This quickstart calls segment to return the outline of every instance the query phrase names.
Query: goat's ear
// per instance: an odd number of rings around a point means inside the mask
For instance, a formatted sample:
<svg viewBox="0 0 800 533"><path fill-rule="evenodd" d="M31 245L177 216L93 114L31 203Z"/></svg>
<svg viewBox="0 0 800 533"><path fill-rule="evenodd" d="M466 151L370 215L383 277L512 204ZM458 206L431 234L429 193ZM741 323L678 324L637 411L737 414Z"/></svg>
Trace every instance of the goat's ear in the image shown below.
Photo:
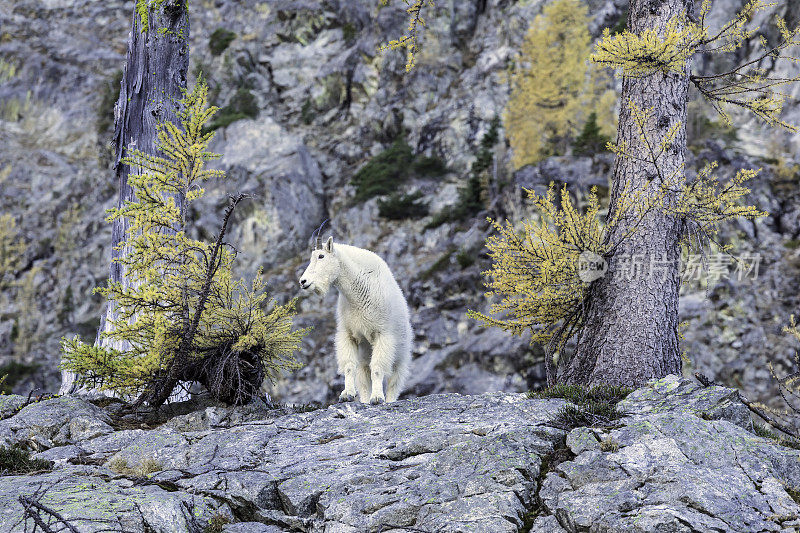
<svg viewBox="0 0 800 533"><path fill-rule="evenodd" d="M333 240L332 235L326 242L324 246L325 251L329 253L331 253L333 248Z"/></svg>

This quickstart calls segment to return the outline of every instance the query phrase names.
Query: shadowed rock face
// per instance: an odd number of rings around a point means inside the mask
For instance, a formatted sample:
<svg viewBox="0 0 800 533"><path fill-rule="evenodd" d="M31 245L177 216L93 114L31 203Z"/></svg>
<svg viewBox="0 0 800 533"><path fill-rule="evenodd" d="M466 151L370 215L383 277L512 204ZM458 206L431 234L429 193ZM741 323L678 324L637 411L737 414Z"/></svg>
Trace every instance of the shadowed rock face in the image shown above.
<svg viewBox="0 0 800 533"><path fill-rule="evenodd" d="M236 408L209 406L170 418L156 428L131 428L131 421L75 399L61 398L30 405L0 422L0 433L8 443L39 447L38 457L55 461L53 472L3 477L0 481L0 531L25 531L17 498L46 490L40 501L73 522L83 533L103 530L183 532L205 527L211 519L230 521L224 532L330 531L359 532L411 528L433 532L515 532L526 526L537 532L779 531L799 525L800 508L785 489L800 486L798 452L753 435L747 409L735 400L735 391L717 387L705 388L671 375L637 390L617 406L627 414L613 429L581 428L566 431L553 426L563 400L532 400L521 394L435 395L375 407L358 404L340 404L307 412L268 409L255 405ZM93 433L72 430L80 419L82 427L116 427ZM38 426L30 424L34 418L46 421Z"/></svg>

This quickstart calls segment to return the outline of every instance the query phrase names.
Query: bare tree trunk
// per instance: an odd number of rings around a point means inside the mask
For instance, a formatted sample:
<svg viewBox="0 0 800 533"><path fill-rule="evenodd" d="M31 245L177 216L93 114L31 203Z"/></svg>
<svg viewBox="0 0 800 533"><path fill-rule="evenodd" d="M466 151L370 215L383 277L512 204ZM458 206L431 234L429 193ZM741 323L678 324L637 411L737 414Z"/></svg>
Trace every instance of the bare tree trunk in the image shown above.
<svg viewBox="0 0 800 533"><path fill-rule="evenodd" d="M636 232L625 240L608 260L609 272L591 286L585 326L579 337L576 353L564 370L561 380L571 383L638 385L652 378L681 371L677 332L681 221L655 209L643 219ZM611 213L618 209L625 184L629 184L632 191L646 191L654 195L661 180L679 176L682 184L686 149L686 133L688 74L688 63L683 72L666 74L659 72L644 77L624 79L617 142L627 143L628 152L649 159L650 148L642 139L629 107L631 101L647 113L646 137L656 154L667 132L678 123L679 131L671 146L658 160L658 165L631 158L616 157L611 194ZM630 31L638 33L647 28L656 28L661 34L670 19L684 11L693 13L693 0L631 0L628 21ZM610 242L616 242L633 224L631 220L622 222L611 231ZM630 261L641 267L631 275Z"/></svg>
<svg viewBox="0 0 800 533"><path fill-rule="evenodd" d="M115 107L115 130L114 139L116 150L114 168L119 190L119 207L133 198L133 192L128 182L130 167L121 161L132 148L151 154L156 154L157 124L167 121L177 122L176 102L181 99L186 88L189 57L189 21L185 0L168 0L149 9L148 27L143 33L140 17L134 8L131 32L129 36L127 58L122 80L120 95ZM126 255L127 250L118 246L125 241L128 220L121 218L114 221L112 229L112 259L110 270L110 281L127 283L126 273L123 266L112 260ZM111 346L109 339L101 339L100 333L109 328L118 315L113 302L109 302L101 320L96 342L105 346ZM76 387L74 373L64 371L62 375L61 394L74 392ZM120 350L128 349L127 343L118 342L113 347Z"/></svg>

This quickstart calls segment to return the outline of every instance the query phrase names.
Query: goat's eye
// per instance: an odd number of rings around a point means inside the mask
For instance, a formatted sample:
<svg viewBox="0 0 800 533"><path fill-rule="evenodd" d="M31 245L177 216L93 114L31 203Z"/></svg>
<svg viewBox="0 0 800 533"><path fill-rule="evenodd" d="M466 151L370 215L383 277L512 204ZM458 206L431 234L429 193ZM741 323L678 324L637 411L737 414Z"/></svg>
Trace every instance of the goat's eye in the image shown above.
<svg viewBox="0 0 800 533"><path fill-rule="evenodd" d="M319 259L323 259L325 256L321 254L321 255L318 256Z"/></svg>

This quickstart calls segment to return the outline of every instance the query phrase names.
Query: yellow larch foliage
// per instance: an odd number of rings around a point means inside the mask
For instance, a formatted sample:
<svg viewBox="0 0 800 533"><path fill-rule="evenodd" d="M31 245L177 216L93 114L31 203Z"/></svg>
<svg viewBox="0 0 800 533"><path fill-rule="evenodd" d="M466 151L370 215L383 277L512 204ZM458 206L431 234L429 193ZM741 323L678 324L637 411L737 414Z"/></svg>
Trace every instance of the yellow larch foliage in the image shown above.
<svg viewBox="0 0 800 533"><path fill-rule="evenodd" d="M667 72L683 72L686 67L686 62L705 37L704 29L691 22L683 14L672 18L668 23L665 31L662 36L653 28L647 28L638 35L627 30L612 36L608 28L604 29L602 39L596 44L595 51L591 56L592 62L615 68L621 68L626 76L646 76L656 71Z"/></svg>
<svg viewBox="0 0 800 533"><path fill-rule="evenodd" d="M231 270L234 256L222 242L228 215L236 205L233 200L216 243L194 240L187 235L188 223L186 216L189 205L203 196L202 181L224 178L224 171L207 168L206 164L220 156L207 150L214 132L204 133L204 126L218 109L207 105L207 85L200 79L193 91L185 93L178 112L179 126L168 121L159 125L157 147L163 157L134 150L123 161L134 169L128 178L136 199L109 211L109 222L124 217L128 222L126 240L119 246L126 251L117 261L126 267L127 279L95 289L114 303L119 316L102 336L115 341L128 341L130 348L125 351L86 344L76 338L63 340L64 361L62 366L78 374L85 382L124 394L145 394L153 383L164 378L179 355L184 367L195 361L214 363L211 358L228 357L246 353L248 366L262 365L264 377L274 378L279 370L297 368L293 356L307 330L292 330L295 300L283 305L267 299L260 270L251 284L233 279Z"/></svg>
<svg viewBox="0 0 800 533"><path fill-rule="evenodd" d="M721 181L714 173L719 164L715 161L709 163L700 170L696 179L684 185L675 204L667 208L667 212L691 221L696 225L696 229L707 235L716 234L719 223L741 217L752 219L767 216L767 213L762 211L751 205L742 204L742 199L751 192L744 184L759 174L762 169L740 169L731 180Z"/></svg>
<svg viewBox="0 0 800 533"><path fill-rule="evenodd" d="M684 168L668 176L662 172L661 158L671 150L681 125L676 122L657 144L648 137L646 128L648 119L653 113L653 108L641 109L632 100L628 105L642 144L648 148L647 154L632 153L626 143L610 144L609 148L620 158L648 162L658 175L657 190L630 192L627 185L618 199L617 209L611 224L623 217L639 216L651 210L656 209L686 221L687 229L684 244L702 248L702 244L714 239L720 224L740 217L751 219L767 216L767 213L742 202L751 190L744 184L759 174L762 169L741 169L729 180L721 180L714 172L718 166L717 162L708 162L693 179L686 179ZM618 238L624 239L627 234Z"/></svg>
<svg viewBox="0 0 800 533"><path fill-rule="evenodd" d="M711 0L703 0L698 19L692 20L684 13L671 18L662 34L649 27L640 33L624 32L613 36L606 28L601 40L597 42L590 60L604 66L621 69L625 76L647 76L657 72L683 72L687 62L695 53L730 54L750 45L751 39L761 28L747 28L756 13L777 6L776 2L765 0L750 0L735 17L714 34L710 34L706 19L712 4ZM784 78L772 75L771 71L777 61L787 61L796 65L800 63L800 58L789 54L800 45L800 25L791 30L782 18L774 17L780 39L772 46L763 36L759 36L761 51L757 53L749 52L751 59L743 62L734 56L735 67L726 72L704 75L691 74L690 80L696 89L707 99L728 125L732 122L726 108L732 106L750 111L770 126L777 126L795 132L797 128L781 119L781 114L789 94L783 91L789 85L800 81L800 74ZM762 66L766 61L770 69Z"/></svg>
<svg viewBox="0 0 800 533"><path fill-rule="evenodd" d="M17 228L15 219L11 214L5 213L0 216L0 290L8 286L13 282L15 272L21 265L26 246L21 237Z"/></svg>
<svg viewBox="0 0 800 533"><path fill-rule="evenodd" d="M633 153L625 143L610 144L609 149L622 159L632 159L648 163L654 170L658 178L655 190L634 190L627 183L617 201L617 208L608 223L612 225L626 218L628 230L623 234L617 236L617 240L624 240L638 225L638 219L652 210L658 210L686 221L687 229L683 244L700 248L710 240L716 242L714 238L721 224L739 217L753 219L768 215L752 205L743 204L743 200L751 191L745 184L759 174L762 169L741 169L729 180L721 180L714 172L718 166L718 162L710 162L698 171L697 176L686 180L685 169L680 169L667 176L662 171L661 159L672 149L681 124L675 123L657 144L647 136L647 120L653 113L653 108L643 109L631 101L628 105L641 142L648 149L645 154ZM724 251L728 247L720 245Z"/></svg>
<svg viewBox="0 0 800 533"><path fill-rule="evenodd" d="M379 47L379 51L394 50L402 48L406 48L406 72L410 72L414 68L416 55L419 50L418 39L420 28L426 25L425 19L421 16L424 6L431 8L435 7L434 0L403 0L407 7L406 10L409 15L409 21L406 33L397 39L391 40L387 43ZM388 5L388 0L379 0L382 5Z"/></svg>
<svg viewBox="0 0 800 533"><path fill-rule="evenodd" d="M605 89L607 84L603 74L588 65L591 40L588 28L589 18L587 7L582 0L557 0L545 6L542 13L535 18L526 35L517 65L511 74L511 95L505 111L504 122L513 150L513 165L518 168L565 150L569 141L575 137L591 113L595 113L603 135L612 136L615 128L613 109L616 96L614 91Z"/></svg>
<svg viewBox="0 0 800 533"><path fill-rule="evenodd" d="M714 174L716 163L709 164L694 179L686 180L683 168L667 176L660 173L661 158L671 149L680 128L676 124L658 143L647 136L647 119L654 110L640 108L630 101L631 116L644 145L650 149L645 153L632 153L625 143L609 145L619 158L631 158L648 163L658 170L658 177L650 188L635 187L632 183L623 183L618 192L614 211L603 222L595 190L591 190L585 210L581 213L575 206L565 186L560 193L560 206L553 183L544 197L527 190L528 198L538 216L521 222L521 228L507 221L503 224L492 221L496 233L488 238L487 245L492 262L491 268L483 273L487 279L487 298L493 300L488 315L470 310L467 315L487 326L495 326L519 336L529 330L532 334L531 341L546 345L548 362L583 325L584 305L591 283L600 276L586 276L585 260L602 262L639 229L644 218L656 211L680 218L687 223L686 246L711 240L720 224L740 217L753 218L767 215L754 207L742 203L742 198L751 191L744 184L760 170L740 170L731 180L721 181Z"/></svg>
<svg viewBox="0 0 800 533"><path fill-rule="evenodd" d="M502 316L497 318L470 310L468 316L478 320L486 326L495 326L520 336L529 329L532 333L532 342L551 343L554 352L558 351L574 329L582 323L582 305L589 283L579 277L579 260L584 251L602 257L607 249L603 243L604 231L599 218L599 203L594 187L588 197L588 204L583 214L575 207L565 186L561 192L560 208L557 201L555 188L552 183L547 193L541 197L531 190L526 191L530 202L540 215L538 219L529 219L522 222L521 230L508 221L503 224L491 221L498 234L490 236L486 244L493 262L491 269L483 273L487 278L487 298L500 297L490 307L490 313Z"/></svg>

